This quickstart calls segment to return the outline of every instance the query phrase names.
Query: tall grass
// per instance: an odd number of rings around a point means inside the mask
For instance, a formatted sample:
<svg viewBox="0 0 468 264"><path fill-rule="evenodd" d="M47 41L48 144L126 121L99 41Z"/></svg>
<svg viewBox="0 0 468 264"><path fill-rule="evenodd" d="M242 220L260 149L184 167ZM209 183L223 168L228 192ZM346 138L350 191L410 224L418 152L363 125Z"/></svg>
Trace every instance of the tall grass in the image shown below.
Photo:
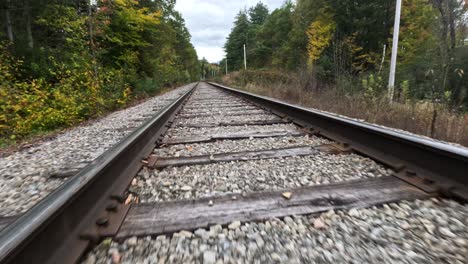
<svg viewBox="0 0 468 264"><path fill-rule="evenodd" d="M223 78L223 84L238 87L251 92L279 99L287 102L334 113L389 127L399 129L445 141L456 143L468 147L468 114L451 111L449 107L441 104L435 104L425 101L394 102L390 104L383 94L370 96L362 92L347 93L342 87L330 86L320 89L316 89L316 82L298 74L292 74L264 71L260 72L233 73ZM434 112L437 114L434 122Z"/></svg>

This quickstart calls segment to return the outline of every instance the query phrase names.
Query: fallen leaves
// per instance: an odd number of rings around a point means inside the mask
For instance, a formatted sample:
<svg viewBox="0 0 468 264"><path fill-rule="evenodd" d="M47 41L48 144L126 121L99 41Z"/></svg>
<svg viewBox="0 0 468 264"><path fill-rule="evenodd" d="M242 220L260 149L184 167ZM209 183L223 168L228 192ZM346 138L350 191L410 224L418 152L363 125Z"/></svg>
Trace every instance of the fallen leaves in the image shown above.
<svg viewBox="0 0 468 264"><path fill-rule="evenodd" d="M292 196L292 193L290 192L283 192L282 195L284 198L289 200Z"/></svg>
<svg viewBox="0 0 468 264"><path fill-rule="evenodd" d="M313 225L315 229L325 229L327 226L326 225L321 218L318 218L314 220Z"/></svg>
<svg viewBox="0 0 468 264"><path fill-rule="evenodd" d="M129 194L126 199L124 203L126 205L130 204L131 203L139 203L139 197L135 196L131 194Z"/></svg>
<svg viewBox="0 0 468 264"><path fill-rule="evenodd" d="M117 264L121 263L121 257L120 253L116 250L114 251L112 251L111 256L112 262L113 264Z"/></svg>

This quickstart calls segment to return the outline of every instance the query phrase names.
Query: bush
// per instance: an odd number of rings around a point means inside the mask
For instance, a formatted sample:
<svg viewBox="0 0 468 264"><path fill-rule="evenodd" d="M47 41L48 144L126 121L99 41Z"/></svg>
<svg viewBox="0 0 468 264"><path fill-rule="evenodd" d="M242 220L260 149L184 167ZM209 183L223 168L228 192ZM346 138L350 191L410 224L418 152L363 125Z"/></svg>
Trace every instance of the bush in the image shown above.
<svg viewBox="0 0 468 264"><path fill-rule="evenodd" d="M41 78L23 81L18 78L21 61L11 59L5 45L1 45L0 50L0 132L1 137L14 139L23 137L31 134L53 130L58 128L70 126L86 119L100 115L103 111L117 108L126 104L131 97L131 90L129 86L124 84L122 74L117 71L101 71L100 79L96 78L90 66L71 70L63 65L55 65L57 70L53 71L53 76L56 81L52 84Z"/></svg>

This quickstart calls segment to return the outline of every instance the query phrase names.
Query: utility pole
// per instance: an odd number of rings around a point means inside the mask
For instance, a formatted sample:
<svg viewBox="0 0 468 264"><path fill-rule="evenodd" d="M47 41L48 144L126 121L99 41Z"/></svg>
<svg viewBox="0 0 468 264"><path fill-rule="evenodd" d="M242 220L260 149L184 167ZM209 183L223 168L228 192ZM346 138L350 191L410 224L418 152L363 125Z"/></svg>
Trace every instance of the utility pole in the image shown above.
<svg viewBox="0 0 468 264"><path fill-rule="evenodd" d="M401 5L401 0L396 0L396 6L395 15L394 28L393 37L392 50L391 59L390 70L388 88L388 96L391 103L393 101L394 93L395 76L397 57L398 46L399 32L400 23Z"/></svg>
<svg viewBox="0 0 468 264"><path fill-rule="evenodd" d="M228 73L228 61L227 56L225 62L225 66L226 76Z"/></svg>
<svg viewBox="0 0 468 264"><path fill-rule="evenodd" d="M245 44L243 45L244 51L244 66L245 70L247 70L247 66L246 51L246 45Z"/></svg>

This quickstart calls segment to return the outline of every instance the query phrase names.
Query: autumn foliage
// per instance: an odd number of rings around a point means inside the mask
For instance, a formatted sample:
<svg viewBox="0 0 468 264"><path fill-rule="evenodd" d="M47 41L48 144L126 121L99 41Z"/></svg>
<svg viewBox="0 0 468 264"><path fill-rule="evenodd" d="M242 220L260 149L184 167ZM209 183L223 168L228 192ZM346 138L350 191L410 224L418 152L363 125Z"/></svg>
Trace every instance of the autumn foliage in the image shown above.
<svg viewBox="0 0 468 264"><path fill-rule="evenodd" d="M124 106L134 99L157 92L160 88L180 83L185 83L198 78L199 72L196 53L190 41L190 36L179 13L174 11L174 1L100 0L90 5L88 1L49 1L44 5L35 1L9 1L1 7L11 20L6 25L2 25L6 30L0 33L0 134L1 138L0 143L18 139L26 136L69 126L90 118L96 117L107 111Z"/></svg>

